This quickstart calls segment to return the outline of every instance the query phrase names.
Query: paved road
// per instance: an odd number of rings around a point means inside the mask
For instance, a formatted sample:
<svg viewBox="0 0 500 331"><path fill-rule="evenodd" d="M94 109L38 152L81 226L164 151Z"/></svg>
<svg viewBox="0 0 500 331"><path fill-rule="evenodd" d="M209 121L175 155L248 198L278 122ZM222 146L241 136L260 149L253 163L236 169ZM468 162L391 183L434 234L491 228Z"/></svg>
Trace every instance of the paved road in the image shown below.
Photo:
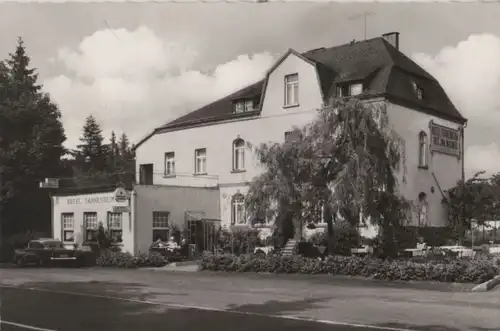
<svg viewBox="0 0 500 331"><path fill-rule="evenodd" d="M137 270L75 269L1 269L0 284L2 331L37 330L41 331L134 330L223 330L310 330L327 331L410 330L435 331L482 330L500 330L500 297L497 292L484 294L416 289L356 282L335 281L327 277L299 277L189 273L179 273Z"/></svg>

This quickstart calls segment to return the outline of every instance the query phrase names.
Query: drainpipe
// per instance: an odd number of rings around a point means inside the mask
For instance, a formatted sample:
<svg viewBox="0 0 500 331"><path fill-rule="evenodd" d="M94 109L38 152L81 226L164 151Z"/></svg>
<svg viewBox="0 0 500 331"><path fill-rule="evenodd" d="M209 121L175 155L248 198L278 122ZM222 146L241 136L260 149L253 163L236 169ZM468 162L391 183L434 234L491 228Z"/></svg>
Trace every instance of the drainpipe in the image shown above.
<svg viewBox="0 0 500 331"><path fill-rule="evenodd" d="M462 181L465 181L465 160L464 149L465 151L464 144L465 141L464 136L464 130L467 126L468 122L467 120L461 128L461 141L462 139L461 146L461 150L462 168Z"/></svg>
<svg viewBox="0 0 500 331"><path fill-rule="evenodd" d="M465 141L464 136L464 130L467 126L468 122L467 119L462 126L461 129L461 136L462 140L461 147L461 152L462 172L462 182L465 182L465 160L464 149L465 151L464 144ZM462 217L460 217L460 232L461 230L460 237L460 244L462 244L462 236L461 236L464 232L465 231L464 226L463 214L465 214L465 204L463 207L462 213ZM472 237L473 238L473 230L471 225L471 229Z"/></svg>
<svg viewBox="0 0 500 331"><path fill-rule="evenodd" d="M135 189L135 187L132 188L131 197L131 202L132 207L129 215L130 215L131 219L128 220L132 222L132 226L133 236L132 234L133 240L133 253L135 256L138 252L137 251L138 244L137 246L137 220L136 222L137 216L137 195Z"/></svg>

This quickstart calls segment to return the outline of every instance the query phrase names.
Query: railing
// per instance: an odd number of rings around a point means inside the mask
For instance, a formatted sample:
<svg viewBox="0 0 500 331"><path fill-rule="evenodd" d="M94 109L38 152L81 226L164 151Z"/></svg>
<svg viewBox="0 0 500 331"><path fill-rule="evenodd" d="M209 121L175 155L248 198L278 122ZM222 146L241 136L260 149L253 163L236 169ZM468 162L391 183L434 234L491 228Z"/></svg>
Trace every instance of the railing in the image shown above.
<svg viewBox="0 0 500 331"><path fill-rule="evenodd" d="M180 173L170 174L158 173L146 174L137 173L136 176L137 184L142 185L167 185L184 186L207 187L213 187L218 185L219 179L217 175L204 174Z"/></svg>

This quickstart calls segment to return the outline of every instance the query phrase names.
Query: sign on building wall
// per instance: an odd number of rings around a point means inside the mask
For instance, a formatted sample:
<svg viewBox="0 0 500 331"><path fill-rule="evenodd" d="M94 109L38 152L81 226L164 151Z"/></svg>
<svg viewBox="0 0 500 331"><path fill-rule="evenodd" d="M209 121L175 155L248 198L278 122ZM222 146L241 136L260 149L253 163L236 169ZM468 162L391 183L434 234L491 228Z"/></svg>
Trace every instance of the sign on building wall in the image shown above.
<svg viewBox="0 0 500 331"><path fill-rule="evenodd" d="M435 152L447 154L456 156L460 158L460 131L455 129L450 128L436 124L432 120L429 125L431 137L430 142L430 148L431 152Z"/></svg>
<svg viewBox="0 0 500 331"><path fill-rule="evenodd" d="M98 197L100 196L96 196L92 197L88 197L82 198L84 197L73 198L69 198L66 200L67 204L71 205L82 204L100 204L111 203L115 201L115 200L114 196L104 196Z"/></svg>
<svg viewBox="0 0 500 331"><path fill-rule="evenodd" d="M130 195L128 191L124 188L122 187L118 187L114 192L114 198L116 202L123 202L128 200L129 198L130 200Z"/></svg>
<svg viewBox="0 0 500 331"><path fill-rule="evenodd" d="M130 208L127 206L113 206L113 213L125 213L130 212Z"/></svg>

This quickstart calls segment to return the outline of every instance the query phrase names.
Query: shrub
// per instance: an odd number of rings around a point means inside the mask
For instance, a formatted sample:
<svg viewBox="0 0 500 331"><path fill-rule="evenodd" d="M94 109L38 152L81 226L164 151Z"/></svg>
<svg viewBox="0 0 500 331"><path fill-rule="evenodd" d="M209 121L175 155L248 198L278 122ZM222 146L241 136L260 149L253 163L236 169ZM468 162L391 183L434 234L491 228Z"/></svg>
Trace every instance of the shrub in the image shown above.
<svg viewBox="0 0 500 331"><path fill-rule="evenodd" d="M130 253L126 253L109 250L103 250L97 258L95 263L99 266L104 267L133 268L142 267L161 267L166 265L168 261L160 254L155 252L147 253L140 253L136 256L131 255Z"/></svg>
<svg viewBox="0 0 500 331"><path fill-rule="evenodd" d="M230 230L221 229L218 234L218 244L220 248L223 252L229 253L233 253L237 255L253 252L255 247L258 247L261 243L259 237L259 231L254 229L242 228L234 227Z"/></svg>
<svg viewBox="0 0 500 331"><path fill-rule="evenodd" d="M158 252L150 252L148 253L140 253L135 257L134 258L135 264L139 267L161 267L165 266L168 262L168 260Z"/></svg>
<svg viewBox="0 0 500 331"><path fill-rule="evenodd" d="M424 262L416 262L409 260L384 260L371 257L358 257L332 256L322 260L295 256L287 257L272 255L266 257L250 254L238 256L230 254L223 254L219 255L205 254L199 264L201 270L247 272L290 273L315 274L323 274L353 276L359 276L382 280L431 281L469 283L480 283L490 279L500 273L500 258L488 257L477 259L465 259L431 260Z"/></svg>

